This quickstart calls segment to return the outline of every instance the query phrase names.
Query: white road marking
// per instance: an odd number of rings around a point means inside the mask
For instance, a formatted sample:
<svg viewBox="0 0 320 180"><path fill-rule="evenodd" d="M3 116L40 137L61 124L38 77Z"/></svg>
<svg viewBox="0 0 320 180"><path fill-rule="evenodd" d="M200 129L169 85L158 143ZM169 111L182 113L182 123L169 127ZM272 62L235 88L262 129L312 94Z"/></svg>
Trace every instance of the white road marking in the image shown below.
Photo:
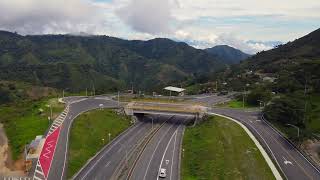
<svg viewBox="0 0 320 180"><path fill-rule="evenodd" d="M170 139L166 147L162 157L158 172L160 172L160 168L161 169L164 158L164 157L166 154L168 148L171 142L172 138L176 135L177 131L177 129L172 135L170 138ZM169 163L169 160L166 160L166 163L168 161ZM158 175L157 177L157 180L159 179ZM170 173L171 175L171 172Z"/></svg>
<svg viewBox="0 0 320 180"><path fill-rule="evenodd" d="M158 142L157 145L154 150L151 157L146 170L145 173L143 180L147 179L146 178L147 173L150 166L152 160L154 156L155 152L157 149L160 143L171 128L175 126L172 125L171 127L166 130L168 131L166 131Z"/></svg>
<svg viewBox="0 0 320 180"><path fill-rule="evenodd" d="M176 132L175 136L174 145L172 157L171 164L170 176L170 180L172 179L172 169L174 162L173 164L173 159L175 154L176 140L177 136L177 132L180 126L179 126Z"/></svg>
<svg viewBox="0 0 320 180"><path fill-rule="evenodd" d="M43 180L41 179L36 176L34 176L33 179L39 180Z"/></svg>
<svg viewBox="0 0 320 180"><path fill-rule="evenodd" d="M117 153L120 153L122 149L124 146L122 144L121 146L118 150Z"/></svg>
<svg viewBox="0 0 320 180"><path fill-rule="evenodd" d="M283 158L284 160L284 164L287 165L288 164L293 165L293 163L292 162L287 160L287 158L286 160L284 156Z"/></svg>
<svg viewBox="0 0 320 180"><path fill-rule="evenodd" d="M104 166L105 168L109 166L111 162L112 161L108 161L106 165Z"/></svg>
<svg viewBox="0 0 320 180"><path fill-rule="evenodd" d="M109 149L101 155L101 156L91 167L85 174L81 179L81 180L85 178L96 165L107 153L109 153L110 150L116 145L125 137L129 134L129 132L133 131L133 129L135 129L139 126L136 126L131 129L125 134L114 142L114 144L113 144L109 147L108 147Z"/></svg>

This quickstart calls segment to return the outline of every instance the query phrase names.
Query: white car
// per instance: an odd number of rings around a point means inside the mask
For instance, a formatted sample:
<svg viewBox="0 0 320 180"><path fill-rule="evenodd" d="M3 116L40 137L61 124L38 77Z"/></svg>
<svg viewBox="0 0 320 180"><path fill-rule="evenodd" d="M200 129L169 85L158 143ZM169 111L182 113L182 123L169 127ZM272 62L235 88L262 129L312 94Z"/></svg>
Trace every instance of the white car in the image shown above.
<svg viewBox="0 0 320 180"><path fill-rule="evenodd" d="M162 168L161 167L159 174L160 179L161 178L165 178L166 176L166 169Z"/></svg>

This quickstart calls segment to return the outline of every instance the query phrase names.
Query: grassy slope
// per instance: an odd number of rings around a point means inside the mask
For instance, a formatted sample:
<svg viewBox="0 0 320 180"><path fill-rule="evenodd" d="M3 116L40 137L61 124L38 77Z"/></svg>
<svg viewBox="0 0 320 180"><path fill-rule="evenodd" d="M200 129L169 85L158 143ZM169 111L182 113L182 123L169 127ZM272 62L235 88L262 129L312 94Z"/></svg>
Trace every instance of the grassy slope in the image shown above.
<svg viewBox="0 0 320 180"><path fill-rule="evenodd" d="M182 179L186 180L209 179L274 179L273 174L259 151L253 142L241 127L237 124L229 120L219 117L210 117L209 120L193 128L186 129L183 144L184 152L182 162Z"/></svg>
<svg viewBox="0 0 320 180"><path fill-rule="evenodd" d="M94 110L85 113L79 116L74 122L72 126L70 140L69 162L68 173L68 178L71 178L86 162L90 158L96 154L104 145L108 143L108 133L111 133L111 140L118 135L123 131L129 127L130 123L129 119L118 115L111 110Z"/></svg>
<svg viewBox="0 0 320 180"><path fill-rule="evenodd" d="M313 132L320 134L320 94L315 94L313 95L312 95L310 99L311 99L312 109L309 116L309 120L306 125L307 129L309 129Z"/></svg>
<svg viewBox="0 0 320 180"><path fill-rule="evenodd" d="M42 135L47 130L49 123L47 118L50 116L49 110L46 106L48 103L52 105L53 109L53 114L54 116L63 111L64 105L57 102L57 99L49 99L51 100L31 101L26 101L20 102L13 104L0 107L0 115L1 121L4 125L6 133L8 138L12 153L12 159L17 160L23 151L25 144L30 143L34 139L36 135ZM38 112L40 108L44 110L43 113Z"/></svg>

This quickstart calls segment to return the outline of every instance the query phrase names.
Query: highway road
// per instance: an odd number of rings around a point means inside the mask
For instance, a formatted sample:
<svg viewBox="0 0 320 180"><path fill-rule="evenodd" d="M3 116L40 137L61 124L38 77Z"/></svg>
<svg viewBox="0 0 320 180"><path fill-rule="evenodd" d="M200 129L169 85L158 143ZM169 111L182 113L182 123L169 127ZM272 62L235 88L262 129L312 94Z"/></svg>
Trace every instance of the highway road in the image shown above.
<svg viewBox="0 0 320 180"><path fill-rule="evenodd" d="M269 155L276 163L280 169L280 170L284 175L286 179L293 180L320 180L320 171L312 164L294 147L280 134L274 129L265 121L261 117L259 111L248 112L241 110L233 109L211 108L210 112L219 114L227 116L237 120L246 126L254 135L259 141Z"/></svg>
<svg viewBox="0 0 320 180"><path fill-rule="evenodd" d="M260 117L260 111L247 112L240 109L211 108L208 113L215 113L227 116L235 119L245 125L259 141L271 158L279 168L286 179L294 180L315 179L320 179L320 171L315 167L296 149L282 136ZM179 179L179 165L180 145L185 124L186 117L174 116L169 120L170 116L160 115L157 122L162 122L168 120L159 130L147 145L135 167L132 174L131 179L138 180L142 180L157 179L160 167L167 169L167 179ZM82 169L76 177L76 179L109 179L113 174L115 170L126 155L132 148L150 129L150 123L143 122L139 122L123 133L108 145L103 148L101 152L88 164ZM117 102L113 101L106 97L89 98L75 97L65 99L70 105L64 121L60 128L60 133L47 179L52 180L66 179L68 152L68 137L72 122L76 116L85 111L92 109L99 108L102 103L104 107L117 107ZM202 101L209 104L214 104L226 99L226 97L210 96L195 99L199 102Z"/></svg>
<svg viewBox="0 0 320 180"><path fill-rule="evenodd" d="M62 124L59 129L60 131L55 149L53 153L52 162L49 163L48 173L47 178L49 180L59 180L66 179L68 152L68 145L70 128L74 119L83 112L94 109L99 108L101 104L105 107L113 108L111 107L117 107L117 102L113 101L106 97L104 98L92 98L74 97L70 97L65 99L69 105L69 111L66 115ZM34 179L45 179L45 176L35 172ZM44 167L41 168L44 170Z"/></svg>
<svg viewBox="0 0 320 180"><path fill-rule="evenodd" d="M146 118L141 120L135 124L135 125L128 129L115 139L111 143L104 147L102 151L96 156L83 168L81 170L74 178L80 180L88 179L86 180L99 179L111 179L114 173L121 161L126 159L129 153L140 141L152 128L151 119ZM154 118L154 123L158 123L157 118Z"/></svg>
<svg viewBox="0 0 320 180"><path fill-rule="evenodd" d="M234 93L227 95L223 95L219 96L216 94L200 95L196 95L190 97L193 97L193 99L187 101L193 102L197 102L202 103L209 107L211 107L213 105L223 103L231 100L230 95L231 97Z"/></svg>
<svg viewBox="0 0 320 180"><path fill-rule="evenodd" d="M161 116L161 118L168 118L168 120L159 130L151 140L146 147L139 159L139 160L134 168L130 179L135 180L154 180L159 179L158 175L160 168L165 168L168 180L179 180L180 152L180 147L182 140L183 131L185 127L185 124L191 119L181 116L170 116L172 117Z"/></svg>

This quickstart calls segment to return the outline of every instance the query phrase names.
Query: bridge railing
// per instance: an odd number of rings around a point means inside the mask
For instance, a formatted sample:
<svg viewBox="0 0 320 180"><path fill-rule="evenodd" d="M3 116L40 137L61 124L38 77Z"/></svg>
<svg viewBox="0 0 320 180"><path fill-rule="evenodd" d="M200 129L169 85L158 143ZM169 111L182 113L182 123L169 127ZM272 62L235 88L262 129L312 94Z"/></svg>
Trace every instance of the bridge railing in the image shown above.
<svg viewBox="0 0 320 180"><path fill-rule="evenodd" d="M203 113L207 111L207 108L203 106L197 105L180 104L166 103L154 103L136 102L132 102L128 104L126 108L128 109L135 110L154 111L155 111L176 112L194 114L198 114Z"/></svg>

